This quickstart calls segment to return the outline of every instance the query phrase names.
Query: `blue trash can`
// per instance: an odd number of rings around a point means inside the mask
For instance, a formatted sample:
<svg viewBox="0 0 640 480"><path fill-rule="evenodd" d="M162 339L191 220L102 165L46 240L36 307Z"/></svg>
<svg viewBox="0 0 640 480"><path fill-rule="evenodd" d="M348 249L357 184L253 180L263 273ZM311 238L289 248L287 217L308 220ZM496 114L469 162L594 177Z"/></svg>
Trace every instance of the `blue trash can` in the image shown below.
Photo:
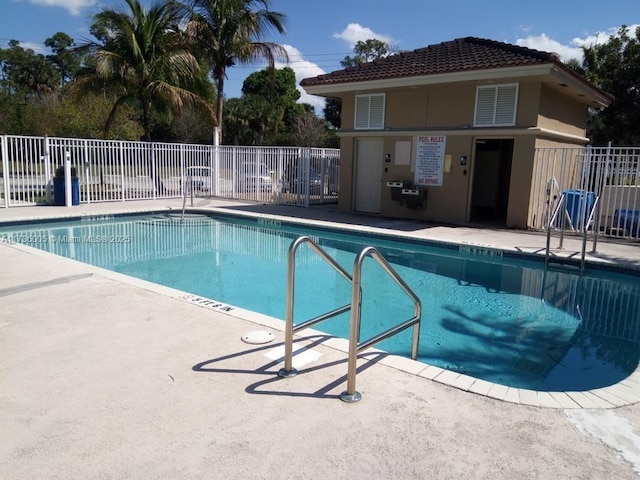
<svg viewBox="0 0 640 480"><path fill-rule="evenodd" d="M53 180L54 194L54 205L59 206L66 206L65 197L65 186L64 167L62 166L56 169L56 173ZM71 169L71 195L72 205L79 205L80 201L79 184L79 180L76 175L76 170L73 166Z"/></svg>
<svg viewBox="0 0 640 480"><path fill-rule="evenodd" d="M580 231L583 227L584 223L589 217L595 203L595 193L581 190L568 190L563 192L565 196L565 207L574 229Z"/></svg>

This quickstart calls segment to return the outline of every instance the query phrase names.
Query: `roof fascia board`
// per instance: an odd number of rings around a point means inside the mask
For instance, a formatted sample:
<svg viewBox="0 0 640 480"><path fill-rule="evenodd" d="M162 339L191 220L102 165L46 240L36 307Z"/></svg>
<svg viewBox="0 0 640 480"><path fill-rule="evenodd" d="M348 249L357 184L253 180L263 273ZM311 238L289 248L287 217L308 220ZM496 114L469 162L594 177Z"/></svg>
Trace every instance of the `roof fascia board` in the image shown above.
<svg viewBox="0 0 640 480"><path fill-rule="evenodd" d="M559 83L563 83L578 93L583 95L588 99L592 99L600 107L606 107L611 103L611 99L606 95L596 89L591 87L579 79L573 76L568 74L558 67L554 67L550 73L551 77Z"/></svg>
<svg viewBox="0 0 640 480"><path fill-rule="evenodd" d="M343 92L352 92L429 85L476 81L504 80L522 77L549 75L552 69L553 64L543 64L541 65L514 67L468 71L397 78L359 82L339 83L327 85L309 86L303 87L308 94L327 95Z"/></svg>

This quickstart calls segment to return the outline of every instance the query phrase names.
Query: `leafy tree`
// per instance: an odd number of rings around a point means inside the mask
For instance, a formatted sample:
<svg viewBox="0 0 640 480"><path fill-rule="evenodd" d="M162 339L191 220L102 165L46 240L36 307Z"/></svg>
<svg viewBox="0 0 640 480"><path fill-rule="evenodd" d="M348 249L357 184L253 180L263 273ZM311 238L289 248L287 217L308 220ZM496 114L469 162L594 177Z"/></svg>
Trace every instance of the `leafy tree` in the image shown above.
<svg viewBox="0 0 640 480"><path fill-rule="evenodd" d="M281 59L289 60L286 51L281 45L265 40L265 35L274 30L281 34L285 32L284 23L286 15L269 10L271 0L191 0L192 14L187 30L209 66L216 88L216 125L222 130L223 122L224 90L227 69L238 63L245 64L258 60L266 61L270 69L274 69L276 60Z"/></svg>
<svg viewBox="0 0 640 480"><path fill-rule="evenodd" d="M243 98L232 98L226 101L225 110L225 114L223 119L226 143L236 145L251 145L253 142L253 135L249 126L249 119L250 115L248 102Z"/></svg>
<svg viewBox="0 0 640 480"><path fill-rule="evenodd" d="M59 77L55 69L42 54L37 54L32 50L22 48L17 40L11 40L6 49L0 49L0 119L1 133L8 133L21 134L32 130L32 124L37 113L30 107L57 89L59 82Z"/></svg>
<svg viewBox="0 0 640 480"><path fill-rule="evenodd" d="M363 41L358 41L353 49L354 55L353 57L347 56L339 63L345 68L354 66L381 58L387 57L389 55L397 52L396 48L391 46L387 43L378 39L370 39Z"/></svg>
<svg viewBox="0 0 640 480"><path fill-rule="evenodd" d="M252 73L244 81L242 91L245 96L258 96L252 101L257 107L253 116L256 123L260 126L259 130L266 134L277 135L283 131L292 131L295 120L298 116L304 113L304 106L296 102L300 99L300 93L297 88L295 76L295 72L289 66L274 71L270 71L266 69Z"/></svg>
<svg viewBox="0 0 640 480"><path fill-rule="evenodd" d="M324 119L331 125L338 130L341 126L341 99L337 98L327 98L325 103L324 114Z"/></svg>
<svg viewBox="0 0 640 480"><path fill-rule="evenodd" d="M59 77L53 65L48 62L44 55L37 54L31 49L23 49L16 40L11 40L8 44L9 48L0 50L0 87L5 94L20 96L24 99L31 96L39 96L54 91L59 83Z"/></svg>
<svg viewBox="0 0 640 480"><path fill-rule="evenodd" d="M345 68L351 67L385 57L398 52L396 48L381 40L377 39L369 39L364 41L358 41L353 50L355 56L346 56L340 63ZM324 113L324 119L334 127L339 129L341 125L341 99L337 98L327 98Z"/></svg>
<svg viewBox="0 0 640 480"><path fill-rule="evenodd" d="M84 46L92 58L94 65L93 71L82 76L74 84L75 93L88 91L101 92L114 100L113 107L105 125L106 132L111 127L119 109L126 105L140 109L142 126L145 140L151 140L152 124L152 111L163 113L171 109L179 111L187 105L209 108L208 100L214 93L197 58L186 48L183 32L179 29L185 13L181 5L171 0L164 0L153 5L147 10L141 5L140 0L126 0L128 11L105 9L94 15L91 29L97 36L98 42L92 42Z"/></svg>
<svg viewBox="0 0 640 480"><path fill-rule="evenodd" d="M47 59L54 65L60 76L61 86L63 86L74 79L80 68L82 62L77 50L74 51L75 43L73 38L63 32L58 32L51 37L45 40L45 45L53 51L53 55L47 56Z"/></svg>
<svg viewBox="0 0 640 480"><path fill-rule="evenodd" d="M612 94L615 98L611 105L602 111L594 111L589 119L589 134L594 145L605 145L610 141L616 145L640 145L640 26L634 31L635 36L631 36L627 26L622 26L616 34L610 36L606 43L583 47L584 57L582 69L586 78L601 89Z"/></svg>

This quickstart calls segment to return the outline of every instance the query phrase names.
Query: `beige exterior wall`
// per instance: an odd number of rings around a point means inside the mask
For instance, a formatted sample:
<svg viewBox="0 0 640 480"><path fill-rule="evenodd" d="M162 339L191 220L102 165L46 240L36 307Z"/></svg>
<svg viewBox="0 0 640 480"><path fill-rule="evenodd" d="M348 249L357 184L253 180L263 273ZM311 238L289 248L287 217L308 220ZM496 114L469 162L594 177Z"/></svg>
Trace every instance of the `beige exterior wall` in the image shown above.
<svg viewBox="0 0 640 480"><path fill-rule="evenodd" d="M584 136L586 131L586 126L587 116L586 107L578 102L563 95L558 91L543 85L542 90L543 93L539 107L537 125L542 128L555 131L560 131L571 135Z"/></svg>
<svg viewBox="0 0 640 480"><path fill-rule="evenodd" d="M357 138L362 137L384 139L384 154L391 154L391 162L383 164L380 214L384 216L459 224L468 222L472 195L475 139L514 139L506 227L527 228L531 216L541 214L530 210L533 180L538 178L535 174L534 155L536 145L573 146L582 144L578 139L584 136L587 112L585 106L536 80L495 82L497 83L519 83L519 90L516 126L505 129L483 128L474 130L473 125L477 82L448 86L424 86L413 88L367 91L366 94L385 93L385 131L354 131L355 94L342 97L341 168L339 210L352 212L354 203L353 189ZM391 189L385 184L390 181L404 180L414 182L415 137L420 134L446 135L446 154L452 157L450 173L444 173L442 187L426 187L426 201L423 209L411 209L391 199ZM411 165L397 165L394 157L398 141L411 142ZM554 133L573 135L577 139L547 140ZM460 165L460 156L467 156L467 166ZM536 128L546 130L532 132Z"/></svg>

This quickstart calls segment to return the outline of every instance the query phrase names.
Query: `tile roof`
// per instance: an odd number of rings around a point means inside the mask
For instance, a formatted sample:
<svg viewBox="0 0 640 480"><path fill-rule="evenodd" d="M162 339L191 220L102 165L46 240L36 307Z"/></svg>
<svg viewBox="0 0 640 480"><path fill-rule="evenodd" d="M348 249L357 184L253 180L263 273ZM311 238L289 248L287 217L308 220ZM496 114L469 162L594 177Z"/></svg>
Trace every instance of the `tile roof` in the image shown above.
<svg viewBox="0 0 640 480"><path fill-rule="evenodd" d="M491 40L472 37L465 37L394 55L355 66L310 78L303 79L301 83L302 87L339 84L366 81L390 79L471 71L536 65L552 63L563 65L556 54Z"/></svg>

